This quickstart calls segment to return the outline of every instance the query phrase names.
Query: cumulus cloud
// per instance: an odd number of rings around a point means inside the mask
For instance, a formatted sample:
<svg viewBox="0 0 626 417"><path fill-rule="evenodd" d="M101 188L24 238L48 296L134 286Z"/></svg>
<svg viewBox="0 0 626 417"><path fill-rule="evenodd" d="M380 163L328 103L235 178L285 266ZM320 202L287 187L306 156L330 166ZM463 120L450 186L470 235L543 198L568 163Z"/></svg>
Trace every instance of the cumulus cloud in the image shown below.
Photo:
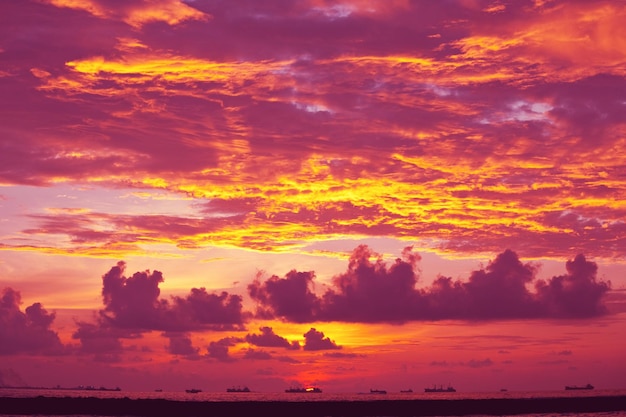
<svg viewBox="0 0 626 417"><path fill-rule="evenodd" d="M125 330L108 327L93 323L83 322L77 322L78 327L71 337L80 340L81 344L80 350L84 353L103 354L118 354L122 352L123 348L120 338L130 338L135 336Z"/></svg>
<svg viewBox="0 0 626 417"><path fill-rule="evenodd" d="M467 283L453 282L450 278L440 277L434 282L431 288L424 293L424 298L428 300L429 306L425 313L434 318L476 318L480 319L522 317L532 317L537 315L537 304L533 296L525 286L534 279L536 267L531 264L523 264L512 250L506 250L500 254L483 269L472 272Z"/></svg>
<svg viewBox="0 0 626 417"><path fill-rule="evenodd" d="M379 321L402 321L415 314L421 301L414 287L417 282L417 263L420 259L419 255L413 253L411 248L406 248L403 253L403 259L398 258L390 267L375 253L367 245L359 245L353 252L349 260L348 271L333 278L334 287L328 290L323 297L323 316L331 320L372 322Z"/></svg>
<svg viewBox="0 0 626 417"><path fill-rule="evenodd" d="M21 299L21 293L7 286L1 291L0 303L0 354L33 353L61 353L63 347L57 333L50 329L55 317L55 313L48 313L39 302L35 303L27 307L23 313L20 309Z"/></svg>
<svg viewBox="0 0 626 417"><path fill-rule="evenodd" d="M223 338L217 341L212 341L207 348L207 353L208 357L216 359L222 362L232 362L237 360L229 355L229 347L233 346L242 340L237 338L227 337L228 338Z"/></svg>
<svg viewBox="0 0 626 417"><path fill-rule="evenodd" d="M259 276L248 286L248 293L252 299L258 303L260 308L257 312L257 316L269 318L275 316L280 316L294 322L306 322L311 321L312 317L318 313L320 301L311 289L314 278L314 273L310 272L299 272L292 270L283 278L274 275L262 283Z"/></svg>
<svg viewBox="0 0 626 417"><path fill-rule="evenodd" d="M121 261L102 276L102 296L104 308L99 311L94 323L80 322L72 337L81 341L81 352L99 355L119 355L122 351L121 339L137 337L143 332L152 331L164 331L163 336L169 339L167 348L170 353L191 358L197 357L199 348L193 347L188 332L202 330L226 331L231 330L242 330L249 314L243 311L242 297L225 292L217 293L208 293L205 288L192 288L186 297L175 296L167 299L161 297L159 285L165 279L160 271L149 271L137 272L129 277L125 276L126 263ZM39 321L46 320L36 308L31 314ZM221 345L217 345L214 354L221 358L219 351Z"/></svg>
<svg viewBox="0 0 626 417"><path fill-rule="evenodd" d="M169 343L167 347L170 354L184 356L188 358L199 358L199 348L194 347L191 340L190 335L182 333L177 333L167 332L162 335L169 339Z"/></svg>
<svg viewBox="0 0 626 417"><path fill-rule="evenodd" d="M101 312L102 322L113 327L141 330L160 330L176 332L204 329L221 330L238 330L243 329L246 317L243 311L241 296L225 293L208 293L205 288L192 288L186 297L172 297L171 300L160 298L159 284L164 280L161 272L155 271L137 272L128 278L123 275L126 267L125 262L120 262L104 275L102 294L105 307Z"/></svg>
<svg viewBox="0 0 626 417"><path fill-rule="evenodd" d="M337 350L343 348L338 345L328 337L324 337L324 333L315 329L316 328L312 328L303 335L305 339L304 350L308 351L329 350Z"/></svg>
<svg viewBox="0 0 626 417"><path fill-rule="evenodd" d="M298 341L294 341L290 342L285 338L274 333L273 328L265 326L258 329L262 332L259 334L250 334L246 335L245 340L249 343L257 346L264 347L280 347L285 348L291 350L296 350L300 349L300 345Z"/></svg>
<svg viewBox="0 0 626 417"><path fill-rule="evenodd" d="M537 282L536 287L539 299L549 315L561 317L588 317L602 314L606 312L606 308L601 302L603 295L610 289L610 282L597 281L597 266L595 262L587 261L584 255L579 254L572 260L566 262L567 274L554 277L548 281L541 280Z"/></svg>
<svg viewBox="0 0 626 417"><path fill-rule="evenodd" d="M300 273L291 270L283 279L275 276L264 282L258 278L248 288L251 298L258 303L257 315L266 318L274 317L297 322L332 321L361 322L401 322L419 320L457 319L486 320L516 318L573 317L591 317L606 313L602 298L610 288L610 282L597 281L597 265L580 254L566 263L567 274L546 280L536 280L539 265L522 262L514 251L508 249L499 254L485 267L472 272L466 282L439 275L430 287L416 288L420 272L418 266L420 257L407 247L401 257L389 264L365 245L360 245L352 252L347 271L333 278L333 285L319 296L313 290L314 272Z"/></svg>

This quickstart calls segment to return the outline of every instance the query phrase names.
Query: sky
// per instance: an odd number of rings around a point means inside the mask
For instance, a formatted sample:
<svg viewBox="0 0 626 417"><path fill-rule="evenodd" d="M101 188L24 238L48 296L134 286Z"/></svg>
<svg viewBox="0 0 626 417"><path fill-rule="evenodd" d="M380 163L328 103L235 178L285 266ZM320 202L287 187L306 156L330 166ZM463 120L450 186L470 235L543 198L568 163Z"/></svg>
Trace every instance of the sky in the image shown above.
<svg viewBox="0 0 626 417"><path fill-rule="evenodd" d="M626 3L618 0L12 0L0 2L0 386L106 386L138 391L198 389L217 391L243 384L255 391L278 392L293 385L318 386L326 392L395 391L451 384L460 391L562 390L564 385L593 383L598 389L626 388L623 334L626 330Z"/></svg>

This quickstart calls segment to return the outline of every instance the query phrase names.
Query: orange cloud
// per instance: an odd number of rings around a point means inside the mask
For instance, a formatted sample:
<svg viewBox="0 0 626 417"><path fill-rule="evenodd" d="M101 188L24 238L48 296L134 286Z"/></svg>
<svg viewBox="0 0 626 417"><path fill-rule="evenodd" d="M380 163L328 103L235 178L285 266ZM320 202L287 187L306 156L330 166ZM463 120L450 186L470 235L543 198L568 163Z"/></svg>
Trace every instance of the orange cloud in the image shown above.
<svg viewBox="0 0 626 417"><path fill-rule="evenodd" d="M54 6L59 7L70 8L85 11L97 17L107 19L119 19L136 28L140 28L144 25L151 22L164 22L172 26L179 24L184 21L191 20L206 20L210 17L202 12L178 0L139 1L133 2L129 2L123 6L116 5L108 8L105 1L97 0L42 0Z"/></svg>

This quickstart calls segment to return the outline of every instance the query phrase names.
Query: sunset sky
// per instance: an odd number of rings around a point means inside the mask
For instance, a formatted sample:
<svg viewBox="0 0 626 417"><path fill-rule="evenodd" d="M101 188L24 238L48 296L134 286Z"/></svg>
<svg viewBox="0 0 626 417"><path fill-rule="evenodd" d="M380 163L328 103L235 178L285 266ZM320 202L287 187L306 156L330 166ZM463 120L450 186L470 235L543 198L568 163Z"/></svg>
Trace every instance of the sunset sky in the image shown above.
<svg viewBox="0 0 626 417"><path fill-rule="evenodd" d="M525 390L562 390L564 385L593 383L597 388L626 388L626 25L626 2L616 0L7 0L0 2L0 386L119 386L125 390L181 390L194 387L213 392L244 384L256 391L281 391L295 384L320 386L325 392L357 392L376 388L391 391L450 383L460 391Z"/></svg>

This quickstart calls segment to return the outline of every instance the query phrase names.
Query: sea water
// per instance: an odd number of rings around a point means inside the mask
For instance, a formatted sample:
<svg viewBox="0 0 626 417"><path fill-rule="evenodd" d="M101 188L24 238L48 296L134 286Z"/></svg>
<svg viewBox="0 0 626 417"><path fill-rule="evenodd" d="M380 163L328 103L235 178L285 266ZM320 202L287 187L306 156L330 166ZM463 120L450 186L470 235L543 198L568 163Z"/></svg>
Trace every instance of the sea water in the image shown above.
<svg viewBox="0 0 626 417"><path fill-rule="evenodd" d="M28 389L0 388L0 397L25 398L42 397L81 398L89 397L100 398L160 399L175 401L221 402L244 401L272 402L337 401L341 402L360 401L427 400L495 399L546 398L626 396L626 389L559 391L516 391L494 392L462 392L440 393L411 392L407 393L397 392L387 392L387 394L378 394L366 392L360 393L296 393L274 392L210 392L188 393L184 391L165 391L159 392L87 390L55 389ZM569 416L592 417L626 417L626 410L611 412L583 413L560 413L516 414L521 417L565 417ZM3 414L0 408L0 417L15 417L9 414ZM72 414L71 417L84 417L86 416Z"/></svg>

